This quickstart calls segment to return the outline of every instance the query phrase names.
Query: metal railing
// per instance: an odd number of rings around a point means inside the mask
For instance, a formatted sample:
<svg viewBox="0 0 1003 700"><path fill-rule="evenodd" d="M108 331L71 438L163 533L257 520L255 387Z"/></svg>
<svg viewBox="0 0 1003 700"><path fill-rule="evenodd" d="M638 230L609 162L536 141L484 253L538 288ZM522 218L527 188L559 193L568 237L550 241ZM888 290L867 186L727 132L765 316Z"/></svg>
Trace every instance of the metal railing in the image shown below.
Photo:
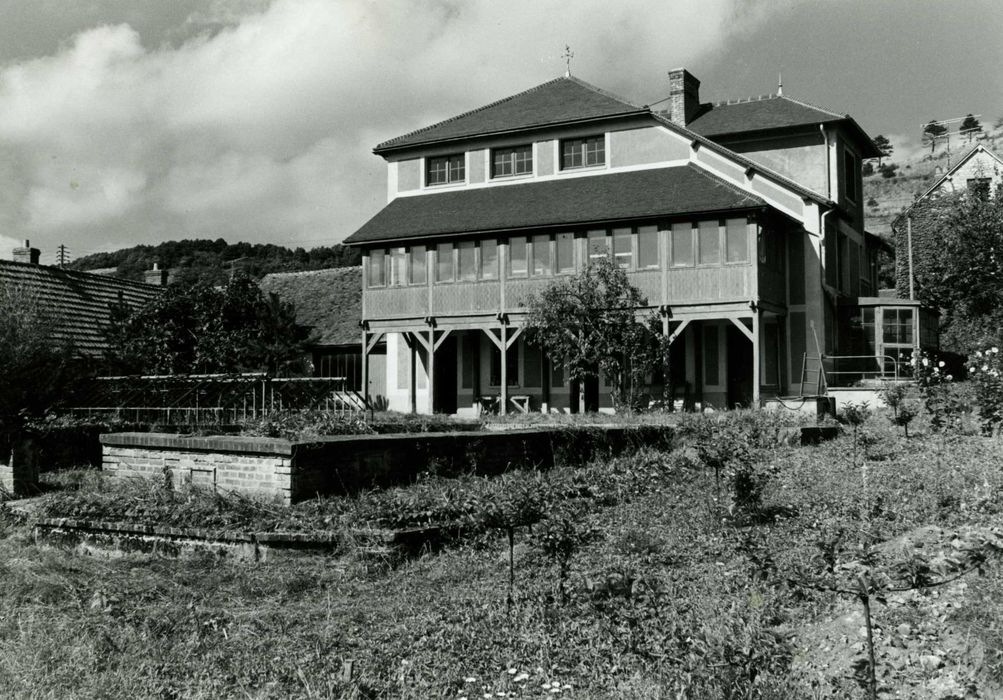
<svg viewBox="0 0 1003 700"><path fill-rule="evenodd" d="M64 405L63 411L72 415L113 415L138 422L197 425L215 423L233 423L260 418L277 411L288 410L320 410L344 414L358 413L367 410L366 402L358 392L348 388L345 377L273 377L263 373L238 374L95 377L85 382Z"/></svg>
<svg viewBox="0 0 1003 700"><path fill-rule="evenodd" d="M854 386L868 380L887 381L898 381L908 378L909 374L900 366L906 364L890 355L826 355L822 358L829 387L844 388Z"/></svg>

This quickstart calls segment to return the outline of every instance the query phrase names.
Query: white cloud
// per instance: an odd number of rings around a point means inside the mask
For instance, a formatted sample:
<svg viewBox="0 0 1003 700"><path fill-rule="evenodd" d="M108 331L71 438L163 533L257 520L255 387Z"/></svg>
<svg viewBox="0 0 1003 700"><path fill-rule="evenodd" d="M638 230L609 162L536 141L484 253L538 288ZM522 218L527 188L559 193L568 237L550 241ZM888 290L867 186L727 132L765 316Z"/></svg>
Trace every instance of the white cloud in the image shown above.
<svg viewBox="0 0 1003 700"><path fill-rule="evenodd" d="M398 0L328 2L324 0L219 0L188 21L213 30L177 46L146 47L129 25L99 26L79 34L53 55L0 69L0 171L14 179L0 203L0 221L5 231L55 244L71 240L79 251L196 235L312 246L342 239L376 211L385 200L384 165L370 151L377 142L543 82L563 72L563 45L573 46L573 73L640 103L653 102L666 94L665 71L680 64L693 65L722 46L729 33L748 30L794 2L748 3L732 0L633 4L599 1L518 0L514 2L443 0L433 3Z"/></svg>

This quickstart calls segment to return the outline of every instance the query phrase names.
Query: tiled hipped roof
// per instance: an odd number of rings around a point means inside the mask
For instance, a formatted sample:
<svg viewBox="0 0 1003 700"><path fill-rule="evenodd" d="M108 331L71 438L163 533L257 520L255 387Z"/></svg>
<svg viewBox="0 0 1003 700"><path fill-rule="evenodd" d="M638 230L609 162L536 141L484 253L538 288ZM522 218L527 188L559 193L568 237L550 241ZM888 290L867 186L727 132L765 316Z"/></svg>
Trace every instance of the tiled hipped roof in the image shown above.
<svg viewBox="0 0 1003 700"><path fill-rule="evenodd" d="M685 166L565 178L541 182L470 189L396 198L344 242L350 244L407 239L465 233L496 232L547 227L585 225L684 214L699 214L765 206L762 199L744 192L695 166Z"/></svg>
<svg viewBox="0 0 1003 700"><path fill-rule="evenodd" d="M162 291L161 287L105 276L40 265L0 260L0 285L10 285L23 288L38 300L42 313L46 314L51 325L50 336L53 343L69 343L77 353L90 357L101 357L108 346L104 333L109 324L112 306L121 302L137 307L146 304Z"/></svg>
<svg viewBox="0 0 1003 700"><path fill-rule="evenodd" d="M361 318L362 267L351 267L289 273L274 273L266 275L259 284L263 292L276 294L281 300L292 303L295 307L297 323L315 329L315 346L328 346L360 344L361 332L358 325Z"/></svg>
<svg viewBox="0 0 1003 700"><path fill-rule="evenodd" d="M753 132L765 131L838 122L844 122L860 143L864 150L863 157L868 158L880 155L870 139L849 115L836 113L784 96L773 95L767 97L740 101L702 105L696 117L685 126L692 131L710 139Z"/></svg>
<svg viewBox="0 0 1003 700"><path fill-rule="evenodd" d="M379 144L373 151L379 153L399 148L469 137L494 134L626 115L648 113L648 109L633 105L574 77L561 77L504 99Z"/></svg>

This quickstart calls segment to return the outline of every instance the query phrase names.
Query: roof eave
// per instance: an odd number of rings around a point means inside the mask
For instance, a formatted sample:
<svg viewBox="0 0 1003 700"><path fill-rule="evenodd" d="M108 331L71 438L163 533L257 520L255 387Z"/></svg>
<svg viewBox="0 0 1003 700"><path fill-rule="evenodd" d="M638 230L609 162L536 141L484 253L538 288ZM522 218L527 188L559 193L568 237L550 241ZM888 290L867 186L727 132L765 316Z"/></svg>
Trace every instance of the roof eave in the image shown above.
<svg viewBox="0 0 1003 700"><path fill-rule="evenodd" d="M373 239L350 241L351 236L343 241L342 245L355 246L372 246L381 247L401 243L412 243L419 240L453 238L499 234L506 234L533 231L566 230L570 228L587 228L591 226L605 226L619 222L632 222L697 214L702 216L738 212L760 211L768 206L764 200L759 202L735 207L702 209L693 209L682 212L668 212L661 214L648 214L636 216L618 217L582 221L571 224L564 222L558 222L547 224L479 229L471 229L457 232L433 233L421 236Z"/></svg>
<svg viewBox="0 0 1003 700"><path fill-rule="evenodd" d="M446 144L485 138L525 133L546 129L571 126L601 122L635 116L646 116L652 114L648 108L638 108L632 110L601 116L578 119L557 121L514 128L480 132L467 135L425 140L400 144L394 144L388 141L378 145L373 150L374 154L379 155L442 144Z"/></svg>

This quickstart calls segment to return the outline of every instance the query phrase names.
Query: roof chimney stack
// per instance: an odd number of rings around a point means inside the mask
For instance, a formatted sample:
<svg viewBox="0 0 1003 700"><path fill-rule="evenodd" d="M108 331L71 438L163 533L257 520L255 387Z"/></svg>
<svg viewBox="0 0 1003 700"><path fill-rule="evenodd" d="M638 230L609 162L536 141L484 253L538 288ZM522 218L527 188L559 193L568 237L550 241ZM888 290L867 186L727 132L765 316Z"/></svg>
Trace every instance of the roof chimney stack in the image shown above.
<svg viewBox="0 0 1003 700"><path fill-rule="evenodd" d="M681 126L686 126L695 117L700 105L699 98L699 89L700 81L683 68L670 70L668 74L670 91L668 107L668 118L673 122Z"/></svg>
<svg viewBox="0 0 1003 700"><path fill-rule="evenodd" d="M167 286L169 275L168 270L163 270L159 269L159 263L154 262L151 270L144 271L144 279L145 283L155 286Z"/></svg>
<svg viewBox="0 0 1003 700"><path fill-rule="evenodd" d="M24 240L24 245L13 249L13 260L16 262L26 263L35 265L39 264L40 254L40 250L36 248L31 248L29 240Z"/></svg>

